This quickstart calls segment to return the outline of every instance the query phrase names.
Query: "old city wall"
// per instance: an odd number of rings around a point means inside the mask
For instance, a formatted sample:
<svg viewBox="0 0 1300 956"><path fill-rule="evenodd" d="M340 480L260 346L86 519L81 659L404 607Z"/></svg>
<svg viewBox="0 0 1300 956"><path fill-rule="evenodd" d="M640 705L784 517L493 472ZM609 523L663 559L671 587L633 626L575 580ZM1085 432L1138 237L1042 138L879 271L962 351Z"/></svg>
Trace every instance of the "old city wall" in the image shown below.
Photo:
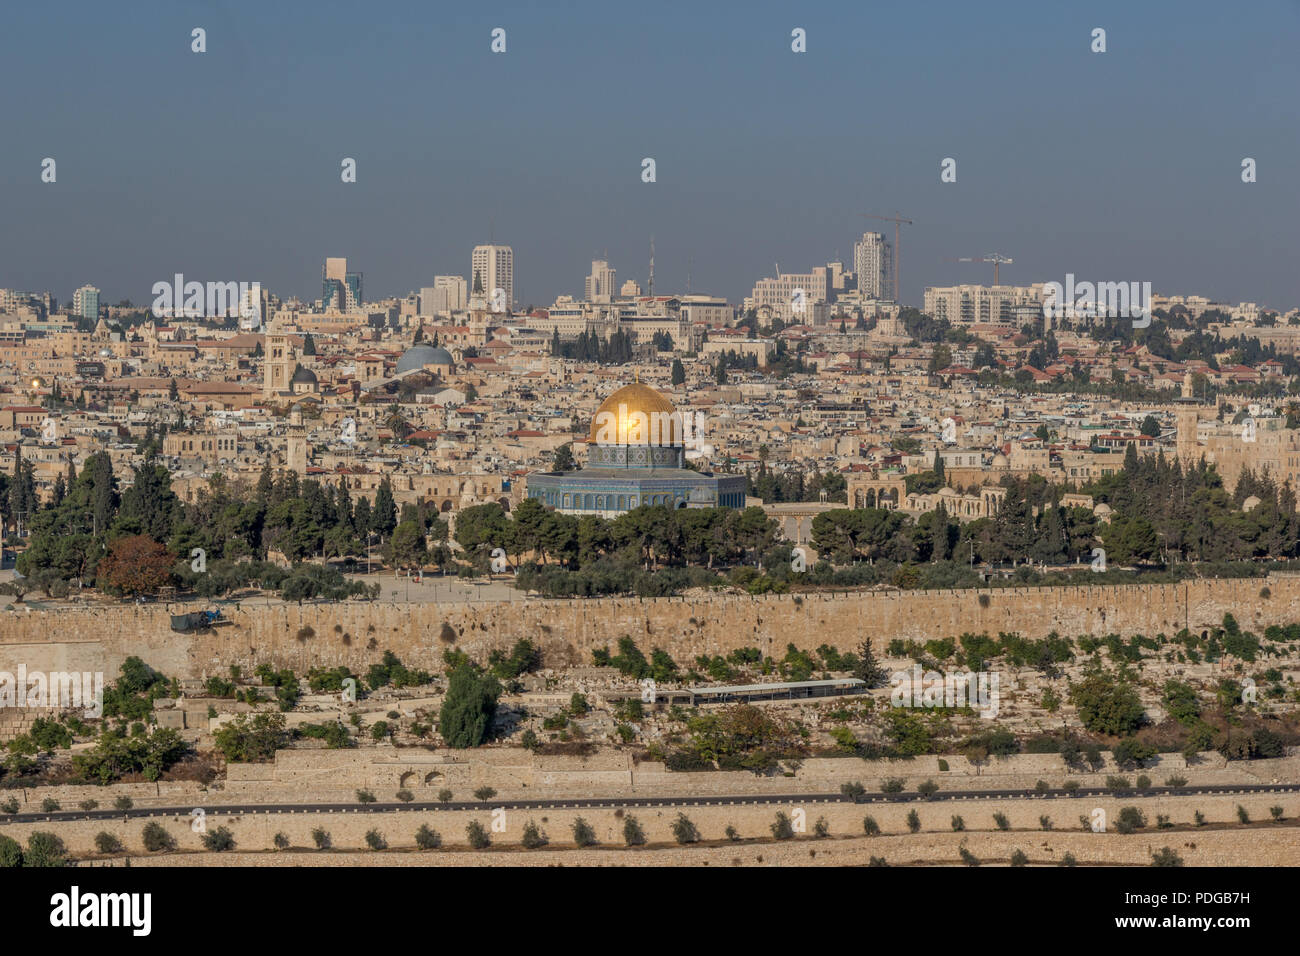
<svg viewBox="0 0 1300 956"><path fill-rule="evenodd" d="M179 634L170 631L168 616L193 607L151 605L6 612L0 619L0 671L15 671L21 662L30 670L103 671L112 676L128 655L137 655L162 672L190 679L225 673L232 663L248 672L263 661L304 672L310 667L344 665L361 672L390 649L408 665L441 671L443 651L452 644L479 660L525 636L542 645L548 666L589 665L593 648L613 647L622 635L632 636L644 651L661 646L681 662L750 645L779 657L789 642L807 650L823 643L848 651L869 636L879 647L892 638L932 639L971 633L1008 631L1039 638L1053 631L1068 635L1117 633L1172 634L1184 627L1199 631L1219 624L1230 611L1246 629L1300 621L1300 574L1274 574L1265 579L1201 580L1174 584L977 590L885 591L770 596L722 595L657 599L534 600L482 603L324 603L303 605L249 602L225 610L231 624L199 633Z"/></svg>

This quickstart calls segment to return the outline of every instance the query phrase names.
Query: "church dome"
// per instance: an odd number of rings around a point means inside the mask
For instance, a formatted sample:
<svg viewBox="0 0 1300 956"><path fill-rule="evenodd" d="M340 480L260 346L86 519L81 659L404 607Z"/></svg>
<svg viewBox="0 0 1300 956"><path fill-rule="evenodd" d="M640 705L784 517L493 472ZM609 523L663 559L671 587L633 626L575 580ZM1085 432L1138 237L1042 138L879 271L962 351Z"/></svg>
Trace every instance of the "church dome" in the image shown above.
<svg viewBox="0 0 1300 956"><path fill-rule="evenodd" d="M318 379L315 373L305 367L299 366L297 370L292 377L291 384L301 384L314 385L318 384Z"/></svg>
<svg viewBox="0 0 1300 956"><path fill-rule="evenodd" d="M604 400L593 417L589 440L597 444L637 444L680 445L682 441L682 425L671 402L653 388L639 383L635 383L620 388Z"/></svg>
<svg viewBox="0 0 1300 956"><path fill-rule="evenodd" d="M397 361L396 370L398 374L420 369L430 365L442 365L449 366L453 365L453 359L450 353L445 349L424 343L413 345Z"/></svg>

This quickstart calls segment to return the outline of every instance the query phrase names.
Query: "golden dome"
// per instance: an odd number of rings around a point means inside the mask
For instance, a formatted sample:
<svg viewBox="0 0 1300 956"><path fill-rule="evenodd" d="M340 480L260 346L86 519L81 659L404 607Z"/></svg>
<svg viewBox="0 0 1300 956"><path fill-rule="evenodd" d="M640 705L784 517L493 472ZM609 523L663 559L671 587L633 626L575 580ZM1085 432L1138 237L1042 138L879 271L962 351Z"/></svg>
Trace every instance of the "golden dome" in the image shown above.
<svg viewBox="0 0 1300 956"><path fill-rule="evenodd" d="M593 417L589 438L595 444L642 444L673 445L681 443L682 425L671 402L654 389L643 384L633 383L616 390L601 404Z"/></svg>

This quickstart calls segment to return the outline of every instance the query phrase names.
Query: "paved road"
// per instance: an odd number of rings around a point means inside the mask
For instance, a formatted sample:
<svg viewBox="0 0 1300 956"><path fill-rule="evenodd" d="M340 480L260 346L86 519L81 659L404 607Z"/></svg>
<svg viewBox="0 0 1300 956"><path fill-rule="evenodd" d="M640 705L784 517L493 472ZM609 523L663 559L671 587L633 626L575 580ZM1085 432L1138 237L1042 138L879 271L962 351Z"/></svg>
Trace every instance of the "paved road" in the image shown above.
<svg viewBox="0 0 1300 956"><path fill-rule="evenodd" d="M984 799L1076 800L1089 797L1136 798L1167 796L1280 794L1300 792L1300 784L1243 784L1180 787L1154 787L1143 790L1112 790L1105 788L1081 788L1075 791L1018 789L939 792L927 799L916 793L889 794L869 792L856 800L839 793L816 793L761 795L653 797L620 797L556 800L533 800L430 802L382 802L349 804L327 803L301 804L199 804L206 814L236 815L330 813L366 813L489 810L496 808L511 810L546 810L666 807L670 808L757 805L796 805L812 803L853 803L866 804L924 802L957 802ZM183 806L135 808L127 811L108 809L21 813L0 816L0 820L11 823L188 816L195 807L188 804Z"/></svg>

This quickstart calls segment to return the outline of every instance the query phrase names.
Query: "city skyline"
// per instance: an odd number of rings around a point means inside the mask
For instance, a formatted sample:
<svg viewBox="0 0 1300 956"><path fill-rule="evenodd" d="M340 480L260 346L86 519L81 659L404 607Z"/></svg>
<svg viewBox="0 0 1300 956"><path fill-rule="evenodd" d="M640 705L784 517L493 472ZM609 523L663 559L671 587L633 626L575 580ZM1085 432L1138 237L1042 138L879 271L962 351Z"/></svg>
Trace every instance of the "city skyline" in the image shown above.
<svg viewBox="0 0 1300 956"><path fill-rule="evenodd" d="M0 46L10 87L71 47L84 50L11 107L24 146L0 156L0 188L8 201L0 286L68 293L84 283L98 286L108 301L143 300L152 283L173 273L246 276L286 295L313 298L322 257L340 252L363 265L375 294L402 295L460 268L474 243L509 243L519 256L515 301L540 305L581 291L586 262L603 255L623 277L646 284L650 236L656 236L656 289L703 291L737 301L777 262L795 272L835 258L850 264L854 238L897 209L916 223L903 230L902 301L919 305L923 287L987 281L982 265L943 262L998 251L1015 259L1002 278L1015 284L1067 274L1137 275L1157 288L1288 307L1300 299L1288 256L1300 207L1293 184L1300 143L1288 112L1297 74L1284 40L1298 22L1295 4L1270 3L1247 19L1202 3L1131 10L1111 3L1068 12L1012 3L995 14L956 8L937 20L913 11L869 11L832 3L798 10L762 3L739 19L727 11L689 11L689 29L667 14L624 38L627 15L590 5L561 24L517 4L484 15L451 10L435 25L427 12L403 3L409 30L349 19L352 8L326 3L312 19L238 3L220 12L199 2L164 6L128 25L85 3L56 31L39 10L21 10ZM578 148L568 106L583 97L612 120ZM649 80L616 69L629 49L656 49L668 68ZM312 49L347 24L357 50L355 71ZM466 73L498 108L485 116L444 91ZM286 49L305 50L291 75L246 69ZM208 30L207 52L192 54L187 38L196 23ZM1098 25L1109 31L1106 53L1089 51L1089 34ZM40 181L42 157L58 161L56 183ZM491 53L490 30L507 30L507 52ZM1258 181L1241 182L1242 158L1258 162ZM944 158L957 160L957 182L939 181ZM344 158L357 161L357 182L339 181ZM795 27L807 30L807 53L791 52ZM645 157L656 159L656 182L641 182ZM129 114L111 109L125 95L139 102ZM352 118L343 128L323 120L338 111ZM1215 69L1188 70L1188 52Z"/></svg>

